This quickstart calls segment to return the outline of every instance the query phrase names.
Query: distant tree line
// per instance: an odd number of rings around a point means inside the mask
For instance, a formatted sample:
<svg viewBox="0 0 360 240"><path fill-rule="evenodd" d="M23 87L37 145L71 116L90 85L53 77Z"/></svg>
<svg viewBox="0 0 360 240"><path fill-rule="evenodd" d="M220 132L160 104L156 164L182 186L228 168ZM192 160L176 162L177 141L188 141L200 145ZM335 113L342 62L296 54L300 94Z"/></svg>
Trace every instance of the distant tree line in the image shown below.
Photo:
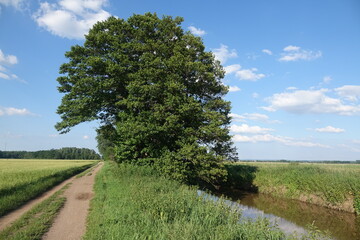
<svg viewBox="0 0 360 240"><path fill-rule="evenodd" d="M36 151L32 152L28 151L0 151L0 158L13 159L85 159L90 160L101 159L100 155L91 149L83 148L68 147L66 148Z"/></svg>
<svg viewBox="0 0 360 240"><path fill-rule="evenodd" d="M360 164L360 160L352 161L331 160L287 160L281 159L283 160L241 160L239 161L246 162L275 162L292 163L319 163L336 164Z"/></svg>

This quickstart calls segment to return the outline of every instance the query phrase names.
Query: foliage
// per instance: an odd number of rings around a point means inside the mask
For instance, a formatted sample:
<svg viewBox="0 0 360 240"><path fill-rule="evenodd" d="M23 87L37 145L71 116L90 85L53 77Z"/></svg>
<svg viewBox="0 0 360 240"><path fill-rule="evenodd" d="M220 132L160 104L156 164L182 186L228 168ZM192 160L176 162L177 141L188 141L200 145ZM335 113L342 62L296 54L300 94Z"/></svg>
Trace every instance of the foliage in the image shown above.
<svg viewBox="0 0 360 240"><path fill-rule="evenodd" d="M46 150L37 151L33 152L23 151L0 151L0 158L11 159L80 159L97 160L101 158L99 154L97 154L94 150L85 148L66 147L66 148Z"/></svg>
<svg viewBox="0 0 360 240"><path fill-rule="evenodd" d="M95 196L91 202L91 209L89 214L87 231L84 239L188 239L284 239L284 235L277 229L270 227L266 220L260 219L255 222L246 221L239 223L240 212L232 209L222 201L215 202L199 197L195 189L167 179L161 176L151 167L140 167L127 164L116 165L111 162L106 162L105 165L96 177L95 190Z"/></svg>
<svg viewBox="0 0 360 240"><path fill-rule="evenodd" d="M246 165L232 164L225 164L225 168L227 171L227 180L220 186L224 189L225 188L239 189L248 191L252 191L256 192L257 191L257 187L253 183L256 176L257 167L253 166Z"/></svg>
<svg viewBox="0 0 360 240"><path fill-rule="evenodd" d="M302 196L315 196L323 200L325 205L330 207L332 206L341 208L341 204L349 198L354 199L354 208L358 209L357 204L357 197L360 192L360 166L356 164L327 164L305 163L257 163L241 163L240 166L249 165L257 168L253 182L258 188L259 192L268 193L284 197L298 199ZM311 197L307 200L311 202Z"/></svg>
<svg viewBox="0 0 360 240"><path fill-rule="evenodd" d="M90 167L94 164L94 161L88 161L50 160L0 160L0 216L20 206L27 201L37 196L52 187L70 177Z"/></svg>
<svg viewBox="0 0 360 240"><path fill-rule="evenodd" d="M65 54L69 61L60 67L60 73L65 75L58 78L60 92L65 94L57 112L63 119L55 127L64 134L72 127L84 121L99 120L101 124L98 140L101 151L110 156L115 152L115 159L119 162L130 162L138 164L151 164L172 178L191 183L204 182L216 184L226 176L222 161L236 159L236 154L231 141L228 126L230 122L230 103L221 99L228 91L221 81L224 76L223 68L211 52L206 52L202 40L188 32L184 32L180 25L183 19L179 17L174 18L166 16L161 19L155 14L148 13L144 15L134 15L126 20L111 17L106 21L95 24L87 36L83 46L75 45Z"/></svg>
<svg viewBox="0 0 360 240"><path fill-rule="evenodd" d="M61 196L67 186L67 185L58 191L50 197L37 205L14 222L7 228L0 232L0 240L41 240L43 235L47 232L56 216L65 202L67 198Z"/></svg>

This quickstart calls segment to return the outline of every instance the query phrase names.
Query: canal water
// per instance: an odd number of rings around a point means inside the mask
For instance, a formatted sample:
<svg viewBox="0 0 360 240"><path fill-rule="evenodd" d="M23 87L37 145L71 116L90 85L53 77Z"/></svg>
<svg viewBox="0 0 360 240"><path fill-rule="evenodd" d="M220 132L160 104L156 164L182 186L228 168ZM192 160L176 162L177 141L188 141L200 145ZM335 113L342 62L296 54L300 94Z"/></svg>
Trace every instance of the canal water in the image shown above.
<svg viewBox="0 0 360 240"><path fill-rule="evenodd" d="M225 195L232 200L227 203L233 206L242 209L242 216L248 218L255 219L259 217L267 217L272 224L276 224L281 230L287 234L291 234L295 233L299 235L306 233L306 229L311 225L315 226L319 230L327 232L333 239L344 240L360 240L360 216L358 217L354 214L330 209L323 207L294 200L290 200L273 197L267 194L240 192L228 194ZM215 196L205 194L214 200L219 199ZM199 191L200 196L206 193Z"/></svg>

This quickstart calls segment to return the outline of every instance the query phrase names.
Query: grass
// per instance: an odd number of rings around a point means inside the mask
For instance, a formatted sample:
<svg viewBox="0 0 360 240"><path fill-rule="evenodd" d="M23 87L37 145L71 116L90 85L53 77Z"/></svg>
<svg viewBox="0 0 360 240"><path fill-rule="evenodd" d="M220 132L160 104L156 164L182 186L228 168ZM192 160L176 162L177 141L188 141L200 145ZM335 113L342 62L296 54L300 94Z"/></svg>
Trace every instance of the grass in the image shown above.
<svg viewBox="0 0 360 240"><path fill-rule="evenodd" d="M61 208L64 205L66 198L61 196L61 195L68 186L67 185L47 199L37 205L17 220L9 227L0 232L0 240L38 240L42 239L42 237L48 230L53 222L54 219Z"/></svg>
<svg viewBox="0 0 360 240"><path fill-rule="evenodd" d="M34 198L55 185L76 174L92 166L97 161L88 161L80 160L78 161L72 160L8 160L0 159L0 216L4 215L8 212L20 206L29 200Z"/></svg>
<svg viewBox="0 0 360 240"><path fill-rule="evenodd" d="M238 171L237 175L231 175L234 177L231 181L236 182L239 176L247 176L243 179L251 180L253 186L257 187L259 192L271 194L277 196L295 199L303 199L306 201L320 204L322 201L325 206L346 210L346 202L351 201L356 212L360 213L360 164L329 164L307 163L280 163L258 162L244 162L230 165L232 173L237 169ZM249 167L252 171L250 175L247 171Z"/></svg>
<svg viewBox="0 0 360 240"><path fill-rule="evenodd" d="M91 209L88 218L87 232L84 239L158 239L234 239L283 239L284 235L279 230L269 226L267 220L261 219L255 222L245 221L239 223L240 212L232 209L222 201L216 202L198 196L196 189L186 186L174 181L163 178L150 168L127 165L119 165L107 161L96 177L95 190L95 196L91 203Z"/></svg>

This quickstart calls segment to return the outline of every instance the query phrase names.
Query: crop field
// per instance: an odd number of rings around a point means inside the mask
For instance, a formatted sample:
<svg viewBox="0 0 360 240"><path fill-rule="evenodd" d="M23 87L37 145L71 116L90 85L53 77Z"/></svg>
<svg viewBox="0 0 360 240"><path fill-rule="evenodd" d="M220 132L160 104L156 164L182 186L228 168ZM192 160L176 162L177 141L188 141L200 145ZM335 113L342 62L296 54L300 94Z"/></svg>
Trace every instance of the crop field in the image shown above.
<svg viewBox="0 0 360 240"><path fill-rule="evenodd" d="M1 216L14 209L15 209L27 201L39 195L53 186L70 177L90 167L96 163L96 161L78 160L42 160L20 159L22 160L14 159L0 159L0 216Z"/></svg>
<svg viewBox="0 0 360 240"><path fill-rule="evenodd" d="M242 162L233 165L231 172L237 172L238 177L251 181L253 186L256 186L261 193L268 193L277 196L301 200L329 207L347 211L360 213L360 164L334 164L312 163L285 163L263 162Z"/></svg>

